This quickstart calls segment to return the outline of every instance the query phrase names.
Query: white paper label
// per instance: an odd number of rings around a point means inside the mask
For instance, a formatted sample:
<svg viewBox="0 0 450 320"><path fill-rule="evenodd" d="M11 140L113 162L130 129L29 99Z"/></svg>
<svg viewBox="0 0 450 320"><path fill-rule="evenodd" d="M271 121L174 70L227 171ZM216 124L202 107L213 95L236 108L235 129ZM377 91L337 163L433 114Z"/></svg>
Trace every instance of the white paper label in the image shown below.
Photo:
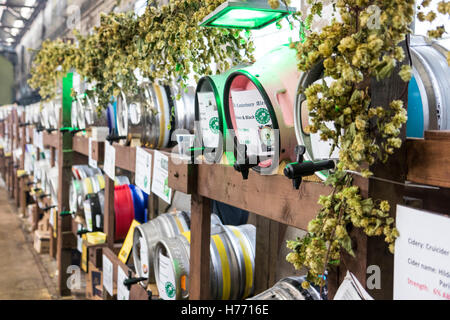
<svg viewBox="0 0 450 320"><path fill-rule="evenodd" d="M128 277L125 272L122 268L118 266L117 286L117 300L129 300L129 295L130 293L128 289L124 284L124 282Z"/></svg>
<svg viewBox="0 0 450 320"><path fill-rule="evenodd" d="M140 276L148 278L149 272L149 265L148 246L146 240L142 237L139 239L140 243L140 256L142 275Z"/></svg>
<svg viewBox="0 0 450 320"><path fill-rule="evenodd" d="M87 228L87 229L89 232L93 232L93 226L92 213L90 204L90 200L85 200L83 203L85 217Z"/></svg>
<svg viewBox="0 0 450 320"><path fill-rule="evenodd" d="M104 254L102 258L103 266L103 285L105 289L106 289L110 296L113 296L113 265L111 261L110 261Z"/></svg>
<svg viewBox="0 0 450 320"><path fill-rule="evenodd" d="M44 150L43 137L43 133L42 131L38 133L38 146L41 150L42 151Z"/></svg>
<svg viewBox="0 0 450 320"><path fill-rule="evenodd" d="M347 271L346 277L339 287L335 295L334 300L374 300L366 291L361 284L351 272Z"/></svg>
<svg viewBox="0 0 450 320"><path fill-rule="evenodd" d="M27 128L25 129L26 135L26 143L30 143L30 138L29 129Z"/></svg>
<svg viewBox="0 0 450 320"><path fill-rule="evenodd" d="M160 253L159 256L159 271L158 288L159 294L161 299L166 300L176 300L176 285L175 278L171 262L169 258Z"/></svg>
<svg viewBox="0 0 450 320"><path fill-rule="evenodd" d="M49 223L52 227L54 226L55 210L57 209L53 208L51 209L50 210Z"/></svg>
<svg viewBox="0 0 450 320"><path fill-rule="evenodd" d="M450 218L411 208L402 206L397 206L397 212L396 225L399 231L400 235L395 244L394 269L394 299L403 300L425 300L446 299L450 301Z"/></svg>
<svg viewBox="0 0 450 320"><path fill-rule="evenodd" d="M214 93L212 92L200 92L197 94L199 106L199 117L201 133L203 141L203 145L208 148L217 148L219 144L220 133L219 118L218 110Z"/></svg>
<svg viewBox="0 0 450 320"><path fill-rule="evenodd" d="M154 155L154 163L152 185L152 192L170 205L171 202L172 189L168 185L168 157L161 153L155 150Z"/></svg>
<svg viewBox="0 0 450 320"><path fill-rule="evenodd" d="M89 138L89 142L88 155L89 159L88 162L89 166L96 168L97 168L98 164L97 165L97 160L94 160L92 157L92 138Z"/></svg>
<svg viewBox="0 0 450 320"><path fill-rule="evenodd" d="M79 234L77 237L77 250L81 253L82 253L83 241L82 237Z"/></svg>
<svg viewBox="0 0 450 320"><path fill-rule="evenodd" d="M151 154L139 147L136 147L136 165L135 184L142 190L149 195L151 191L151 182L152 158Z"/></svg>
<svg viewBox="0 0 450 320"><path fill-rule="evenodd" d="M104 166L104 170L107 175L113 180L115 179L115 148L107 142L105 144Z"/></svg>
<svg viewBox="0 0 450 320"><path fill-rule="evenodd" d="M261 155L261 156L273 154L273 147L275 143L275 133L274 135L272 120L268 109L261 95L258 90L250 90L246 91L231 91L236 122L236 133L241 144L245 144L248 146L247 153L250 155Z"/></svg>

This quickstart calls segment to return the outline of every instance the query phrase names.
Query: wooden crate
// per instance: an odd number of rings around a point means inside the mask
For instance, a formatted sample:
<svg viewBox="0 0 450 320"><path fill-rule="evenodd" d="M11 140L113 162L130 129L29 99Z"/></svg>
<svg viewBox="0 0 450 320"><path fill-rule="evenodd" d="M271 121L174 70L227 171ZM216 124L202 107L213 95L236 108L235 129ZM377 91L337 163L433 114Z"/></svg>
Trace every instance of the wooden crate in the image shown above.
<svg viewBox="0 0 450 320"><path fill-rule="evenodd" d="M37 252L41 254L44 254L49 253L50 245L50 233L48 232L42 231L37 229L34 233L34 247Z"/></svg>

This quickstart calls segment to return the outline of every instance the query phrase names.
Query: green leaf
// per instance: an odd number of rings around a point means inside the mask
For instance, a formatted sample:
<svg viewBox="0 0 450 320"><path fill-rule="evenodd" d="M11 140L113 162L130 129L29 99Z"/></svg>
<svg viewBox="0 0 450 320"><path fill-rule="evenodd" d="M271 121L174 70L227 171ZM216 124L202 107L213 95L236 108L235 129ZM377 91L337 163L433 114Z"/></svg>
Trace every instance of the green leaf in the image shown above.
<svg viewBox="0 0 450 320"><path fill-rule="evenodd" d="M341 240L340 241L341 244L344 249L353 257L355 257L355 254L352 248L352 243L351 239L349 235L347 235Z"/></svg>

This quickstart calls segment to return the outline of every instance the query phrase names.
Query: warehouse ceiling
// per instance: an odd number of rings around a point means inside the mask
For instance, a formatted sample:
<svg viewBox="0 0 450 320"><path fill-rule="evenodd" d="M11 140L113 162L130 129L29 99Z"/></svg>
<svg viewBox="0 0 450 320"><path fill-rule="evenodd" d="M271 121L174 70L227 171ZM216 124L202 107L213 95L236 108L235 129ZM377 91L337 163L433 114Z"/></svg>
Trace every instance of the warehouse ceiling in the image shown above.
<svg viewBox="0 0 450 320"><path fill-rule="evenodd" d="M0 0L0 47L5 50L12 49L18 44L23 35L29 27L41 9L43 9L47 0Z"/></svg>

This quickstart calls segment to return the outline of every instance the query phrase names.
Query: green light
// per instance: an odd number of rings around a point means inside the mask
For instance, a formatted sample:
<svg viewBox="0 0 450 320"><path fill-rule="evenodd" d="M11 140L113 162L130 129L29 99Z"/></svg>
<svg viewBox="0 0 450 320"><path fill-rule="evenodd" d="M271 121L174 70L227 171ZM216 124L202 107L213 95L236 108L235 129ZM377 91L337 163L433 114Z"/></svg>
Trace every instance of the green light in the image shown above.
<svg viewBox="0 0 450 320"><path fill-rule="evenodd" d="M269 23L277 21L285 15L282 13L269 12L261 11L257 11L249 9L235 9L227 12L220 17L215 20L216 21L211 22L209 26L214 27L227 27L251 29L258 28Z"/></svg>
<svg viewBox="0 0 450 320"><path fill-rule="evenodd" d="M230 0L225 2L203 20L200 24L201 26L226 28L241 29L259 29L278 21L295 11L295 8L288 8L282 5L277 9L273 9L268 5L267 0L249 0L245 1L239 0Z"/></svg>

